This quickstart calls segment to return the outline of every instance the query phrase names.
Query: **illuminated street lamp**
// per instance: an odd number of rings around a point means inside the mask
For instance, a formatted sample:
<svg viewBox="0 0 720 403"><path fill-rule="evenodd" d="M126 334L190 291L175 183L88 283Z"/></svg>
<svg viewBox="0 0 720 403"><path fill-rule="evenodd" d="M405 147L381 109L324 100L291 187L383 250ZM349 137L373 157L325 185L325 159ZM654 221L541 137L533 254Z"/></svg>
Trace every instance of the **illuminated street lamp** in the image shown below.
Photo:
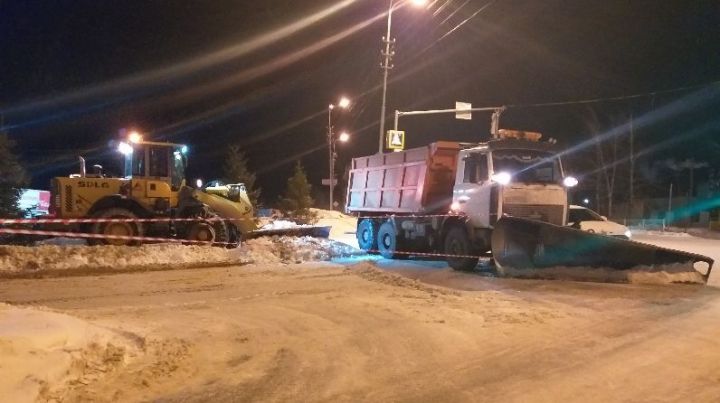
<svg viewBox="0 0 720 403"><path fill-rule="evenodd" d="M129 142L134 143L138 143L142 141L142 136L138 131L134 130L130 132L129 131L128 138Z"/></svg>
<svg viewBox="0 0 720 403"><path fill-rule="evenodd" d="M393 49L396 40L391 38L392 13L398 6L398 2L401 7L407 0L390 0L387 16L387 30L386 35L382 39L385 48L380 51L383 58L381 65L383 72L382 99L380 116L379 139L379 153L383 153L385 129L386 104L387 94L387 85L389 70L393 68L392 59L395 53ZM410 5L420 8L427 6L428 0L408 0Z"/></svg>
<svg viewBox="0 0 720 403"><path fill-rule="evenodd" d="M329 165L329 209L333 211L334 197L334 189L335 185L334 181L335 171L334 167L336 158L335 147L336 140L343 142L347 142L349 140L349 136L346 132L342 132L338 138L336 139L333 133L332 112L335 109L336 105L332 104L328 104L328 117L327 136L329 159L328 163ZM343 109L347 109L351 106L351 102L349 98L342 96L337 103L337 107Z"/></svg>

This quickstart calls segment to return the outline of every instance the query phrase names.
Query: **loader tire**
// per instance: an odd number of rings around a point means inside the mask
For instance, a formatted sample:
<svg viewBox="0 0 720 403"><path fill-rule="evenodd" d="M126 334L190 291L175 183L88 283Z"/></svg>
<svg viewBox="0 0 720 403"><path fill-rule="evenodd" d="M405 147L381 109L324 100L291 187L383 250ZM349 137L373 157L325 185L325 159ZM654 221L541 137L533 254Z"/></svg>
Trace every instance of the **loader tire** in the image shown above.
<svg viewBox="0 0 720 403"><path fill-rule="evenodd" d="M94 234L116 236L128 236L137 237L142 236L143 232L142 224L138 222L100 222L92 224L90 231ZM99 211L93 215L93 218L104 219L110 219L114 218L127 220L131 220L139 218L133 212L124 208L110 208ZM100 239L90 239L90 244L95 245L114 245L118 246L133 245L139 245L143 242L136 240L114 239L102 238Z"/></svg>
<svg viewBox="0 0 720 403"><path fill-rule="evenodd" d="M216 239L216 234L215 230L213 226L205 222L193 222L189 227L186 237L191 242L187 243L191 245L196 244L203 244L207 243L212 242Z"/></svg>
<svg viewBox="0 0 720 403"><path fill-rule="evenodd" d="M445 237L444 248L444 253L447 254L446 260L450 267L459 271L471 271L475 269L479 262L479 258L461 257L452 257L455 256L472 256L476 254L465 228L459 226L455 226L450 229Z"/></svg>
<svg viewBox="0 0 720 403"><path fill-rule="evenodd" d="M228 247L231 241L230 236L230 231L228 227L229 224L223 220L218 220L213 223L213 228L215 231L215 238L214 242L218 242L217 246L224 247Z"/></svg>
<svg viewBox="0 0 720 403"><path fill-rule="evenodd" d="M392 222L388 221L380 225L377 238L378 250L382 257L388 259L407 259L410 255L403 253L397 253L399 244L394 225Z"/></svg>
<svg viewBox="0 0 720 403"><path fill-rule="evenodd" d="M215 242L214 246L225 247L229 247L231 240L230 235L230 231L228 227L228 223L216 214L213 214L207 218L211 218L206 222L211 225L211 226L214 231L215 235L211 242Z"/></svg>
<svg viewBox="0 0 720 403"><path fill-rule="evenodd" d="M356 237L360 248L365 251L373 251L377 250L378 246L377 238L378 232L376 227L376 223L371 219L362 219L359 223L357 227Z"/></svg>

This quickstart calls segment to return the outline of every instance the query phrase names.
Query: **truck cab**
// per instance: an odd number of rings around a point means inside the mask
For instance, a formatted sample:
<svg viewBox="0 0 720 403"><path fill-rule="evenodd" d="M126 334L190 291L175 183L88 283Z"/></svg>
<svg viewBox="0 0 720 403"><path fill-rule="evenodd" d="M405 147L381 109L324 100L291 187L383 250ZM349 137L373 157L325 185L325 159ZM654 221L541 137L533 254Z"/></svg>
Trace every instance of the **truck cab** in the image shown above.
<svg viewBox="0 0 720 403"><path fill-rule="evenodd" d="M567 217L567 185L573 183L572 179L568 180L564 176L561 162L551 143L529 140L540 136L523 136L517 135L513 138L502 138L460 150L451 207L453 212L467 216L472 228L491 228L498 219L504 214L547 222L558 225L566 225Z"/></svg>

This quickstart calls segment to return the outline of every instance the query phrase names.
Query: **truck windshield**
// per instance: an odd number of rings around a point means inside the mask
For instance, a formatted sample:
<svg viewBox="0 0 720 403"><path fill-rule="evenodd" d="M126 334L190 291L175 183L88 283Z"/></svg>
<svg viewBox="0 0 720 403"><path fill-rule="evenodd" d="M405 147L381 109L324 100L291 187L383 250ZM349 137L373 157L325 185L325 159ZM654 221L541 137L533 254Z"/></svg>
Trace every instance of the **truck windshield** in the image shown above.
<svg viewBox="0 0 720 403"><path fill-rule="evenodd" d="M496 150L492 152L493 170L495 174L502 172L506 172L511 174L514 182L531 183L559 183L561 180L561 174L558 159L551 154L545 152L529 150Z"/></svg>

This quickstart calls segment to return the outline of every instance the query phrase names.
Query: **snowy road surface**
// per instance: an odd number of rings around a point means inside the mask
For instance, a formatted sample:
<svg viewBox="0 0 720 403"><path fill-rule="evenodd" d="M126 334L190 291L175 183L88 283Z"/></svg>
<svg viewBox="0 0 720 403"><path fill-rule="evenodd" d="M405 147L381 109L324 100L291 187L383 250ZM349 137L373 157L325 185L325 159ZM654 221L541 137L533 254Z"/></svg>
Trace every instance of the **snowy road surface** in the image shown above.
<svg viewBox="0 0 720 403"><path fill-rule="evenodd" d="M283 264L313 254L308 243L308 252L288 254L287 245L262 241L233 256L246 264L175 270L163 263L157 272L151 267L112 271L68 270L70 260L87 265L93 261L78 250L72 259L53 258L42 264L59 264L54 278L0 280L0 395L15 401L161 401L165 402L312 401L605 402L609 401L716 402L720 393L720 288L697 285L648 285L512 279L451 271L443 261L360 261L356 257L331 263ZM692 237L647 233L635 235L638 241L709 255L720 262L720 241ZM210 250L197 256L183 255L185 260L211 264L220 252ZM350 239L354 223L349 220L335 229L334 238ZM23 256L6 254L2 260L9 264ZM183 262L170 248L163 256ZM710 283L720 285L716 271Z"/></svg>
<svg viewBox="0 0 720 403"><path fill-rule="evenodd" d="M42 390L42 397L99 401L359 401L499 401L510 402L605 401L712 402L720 395L720 292L713 288L692 285L652 286L486 278L480 275L454 272L437 262L381 262L389 271L378 270L368 263L348 269L331 263L277 264L26 280L7 280L0 283L0 299L16 306L45 307L112 333L137 349L114 350L110 364L85 351L77 352L75 370L65 383L57 382ZM421 283L393 273L423 278ZM14 350L0 342L5 354Z"/></svg>

